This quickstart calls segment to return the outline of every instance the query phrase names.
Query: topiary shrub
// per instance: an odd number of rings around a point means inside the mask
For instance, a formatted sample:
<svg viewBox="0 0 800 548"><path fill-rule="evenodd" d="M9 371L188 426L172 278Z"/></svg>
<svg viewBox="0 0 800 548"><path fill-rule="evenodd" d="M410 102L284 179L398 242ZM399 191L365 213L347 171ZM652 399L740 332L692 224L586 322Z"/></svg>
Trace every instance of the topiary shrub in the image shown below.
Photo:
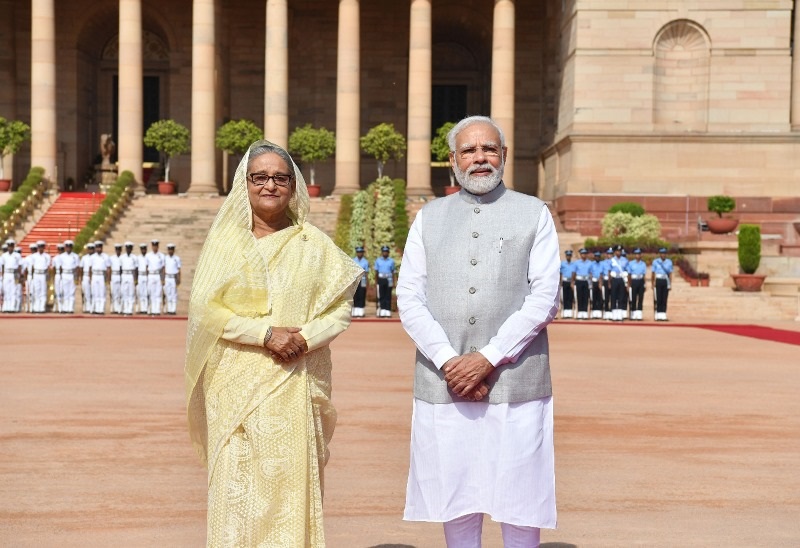
<svg viewBox="0 0 800 548"><path fill-rule="evenodd" d="M734 210L736 205L735 199L729 196L723 195L716 195L714 196L710 196L707 200L707 207L708 211L717 213L718 217L722 218L723 213L728 213Z"/></svg>
<svg viewBox="0 0 800 548"><path fill-rule="evenodd" d="M756 225L743 224L739 226L738 241L738 259L741 270L746 274L754 274L759 267L761 255L761 237L760 226Z"/></svg>
<svg viewBox="0 0 800 548"><path fill-rule="evenodd" d="M621 202L611 206L608 211L609 214L617 213L618 212L627 213L635 217L639 217L645 214L645 210L644 207L637 203L631 202Z"/></svg>

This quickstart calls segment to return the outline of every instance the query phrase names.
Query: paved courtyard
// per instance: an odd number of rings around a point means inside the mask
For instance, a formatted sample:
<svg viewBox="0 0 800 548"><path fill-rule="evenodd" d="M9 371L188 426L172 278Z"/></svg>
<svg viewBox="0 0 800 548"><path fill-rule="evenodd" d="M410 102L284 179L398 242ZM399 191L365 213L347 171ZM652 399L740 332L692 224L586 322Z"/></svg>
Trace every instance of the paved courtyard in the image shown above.
<svg viewBox="0 0 800 548"><path fill-rule="evenodd" d="M607 546L800 546L800 346L696 328L667 325L556 324L550 329L556 420L556 449L559 530L543 532L542 541L548 548ZM0 368L0 546L146 546L197 547L205 543L205 471L192 453L185 427L182 374L185 321L97 318L3 318L0 325L4 337ZM334 400L340 415L326 478L326 530L329 547L442 547L441 526L401 521L408 453L413 347L397 322L359 322L334 343ZM501 547L498 525L486 522L484 547ZM779 327L797 330L797 323Z"/></svg>

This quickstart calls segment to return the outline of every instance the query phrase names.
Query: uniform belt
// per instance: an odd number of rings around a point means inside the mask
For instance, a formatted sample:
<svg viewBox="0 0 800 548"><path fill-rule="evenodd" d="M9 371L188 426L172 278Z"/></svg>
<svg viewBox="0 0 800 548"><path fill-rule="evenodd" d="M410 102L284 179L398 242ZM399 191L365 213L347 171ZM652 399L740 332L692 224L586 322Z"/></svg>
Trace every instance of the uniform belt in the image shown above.
<svg viewBox="0 0 800 548"><path fill-rule="evenodd" d="M62 274L70 274L74 272L73 269L62 269Z"/></svg>
<svg viewBox="0 0 800 548"><path fill-rule="evenodd" d="M620 275L616 272L612 271L610 272L609 273L610 277L615 278L619 276Z"/></svg>
<svg viewBox="0 0 800 548"><path fill-rule="evenodd" d="M93 274L97 274L104 275L105 273L105 271L103 270L94 270L93 268L92 272Z"/></svg>
<svg viewBox="0 0 800 548"><path fill-rule="evenodd" d="M378 277L381 278L388 278L392 276L392 274L390 273L378 273Z"/></svg>
<svg viewBox="0 0 800 548"><path fill-rule="evenodd" d="M135 270L122 270L122 273L125 274L131 274L135 272Z"/></svg>
<svg viewBox="0 0 800 548"><path fill-rule="evenodd" d="M160 273L154 273L152 272L147 275L152 276L159 276L160 278Z"/></svg>
<svg viewBox="0 0 800 548"><path fill-rule="evenodd" d="M588 277L586 276L578 276L576 275L575 279L578 281L584 281L588 280Z"/></svg>
<svg viewBox="0 0 800 548"><path fill-rule="evenodd" d="M593 282L598 282L600 281L599 278L594 278L593 276L592 281Z"/></svg>
<svg viewBox="0 0 800 548"><path fill-rule="evenodd" d="M177 274L166 274L164 275L168 278L173 278L177 277Z"/></svg>
<svg viewBox="0 0 800 548"><path fill-rule="evenodd" d="M34 269L34 274L46 274L47 272L46 268L45 270L38 269Z"/></svg>
<svg viewBox="0 0 800 548"><path fill-rule="evenodd" d="M668 275L664 274L657 274L654 276L658 279L668 279Z"/></svg>
<svg viewBox="0 0 800 548"><path fill-rule="evenodd" d="M635 280L644 279L644 275L635 274L631 274L631 279Z"/></svg>

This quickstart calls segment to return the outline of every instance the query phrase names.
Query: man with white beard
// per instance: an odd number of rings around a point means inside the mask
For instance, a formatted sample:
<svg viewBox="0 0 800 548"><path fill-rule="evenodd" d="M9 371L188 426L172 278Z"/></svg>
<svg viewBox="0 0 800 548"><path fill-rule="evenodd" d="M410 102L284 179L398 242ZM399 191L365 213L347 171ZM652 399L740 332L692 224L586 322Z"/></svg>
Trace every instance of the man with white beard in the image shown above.
<svg viewBox="0 0 800 548"><path fill-rule="evenodd" d="M61 279L63 299L61 312L70 314L74 313L76 288L76 277L80 262L79 256L73 251L74 243L71 239L64 242L65 251L61 257Z"/></svg>
<svg viewBox="0 0 800 548"><path fill-rule="evenodd" d="M451 165L462 188L461 192L428 203L417 215L409 233L396 290L402 324L417 346L410 465L404 520L442 522L448 547L480 547L484 513L500 523L505 546L539 547L540 529L556 527L552 394L546 326L555 318L559 305L559 249L553 220L545 204L537 198L508 190L501 181L507 152L502 130L488 117L468 117L457 124L448 135Z"/></svg>
<svg viewBox="0 0 800 548"><path fill-rule="evenodd" d="M86 245L86 253L81 257L80 264L80 279L82 294L82 311L85 313L92 313L93 309L91 294L91 265L93 260L93 256L95 252L95 246L93 242L91 242Z"/></svg>

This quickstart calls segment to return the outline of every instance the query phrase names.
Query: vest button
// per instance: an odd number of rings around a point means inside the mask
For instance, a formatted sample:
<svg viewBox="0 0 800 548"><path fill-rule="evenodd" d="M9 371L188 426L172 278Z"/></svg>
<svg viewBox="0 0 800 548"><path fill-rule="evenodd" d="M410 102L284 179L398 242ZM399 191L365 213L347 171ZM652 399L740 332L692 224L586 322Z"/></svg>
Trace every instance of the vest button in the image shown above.
<svg viewBox="0 0 800 548"><path fill-rule="evenodd" d="M478 238L479 236L478 232L473 232L472 235L473 238Z"/></svg>
<svg viewBox="0 0 800 548"><path fill-rule="evenodd" d="M469 322L472 326L473 325L476 323L476 319L475 317L471 317L470 319L469 317Z"/></svg>
<svg viewBox="0 0 800 548"><path fill-rule="evenodd" d="M480 213L480 211L481 211L479 207L475 207L474 210L475 214Z"/></svg>
<svg viewBox="0 0 800 548"><path fill-rule="evenodd" d="M476 288L472 287L468 289L470 294L474 294L476 292Z"/></svg>
<svg viewBox="0 0 800 548"><path fill-rule="evenodd" d="M470 352L475 352L477 351L477 347L473 346L470 347Z"/></svg>
<svg viewBox="0 0 800 548"><path fill-rule="evenodd" d="M470 264L474 266L477 265L477 261L476 259L472 259L470 262Z"/></svg>

